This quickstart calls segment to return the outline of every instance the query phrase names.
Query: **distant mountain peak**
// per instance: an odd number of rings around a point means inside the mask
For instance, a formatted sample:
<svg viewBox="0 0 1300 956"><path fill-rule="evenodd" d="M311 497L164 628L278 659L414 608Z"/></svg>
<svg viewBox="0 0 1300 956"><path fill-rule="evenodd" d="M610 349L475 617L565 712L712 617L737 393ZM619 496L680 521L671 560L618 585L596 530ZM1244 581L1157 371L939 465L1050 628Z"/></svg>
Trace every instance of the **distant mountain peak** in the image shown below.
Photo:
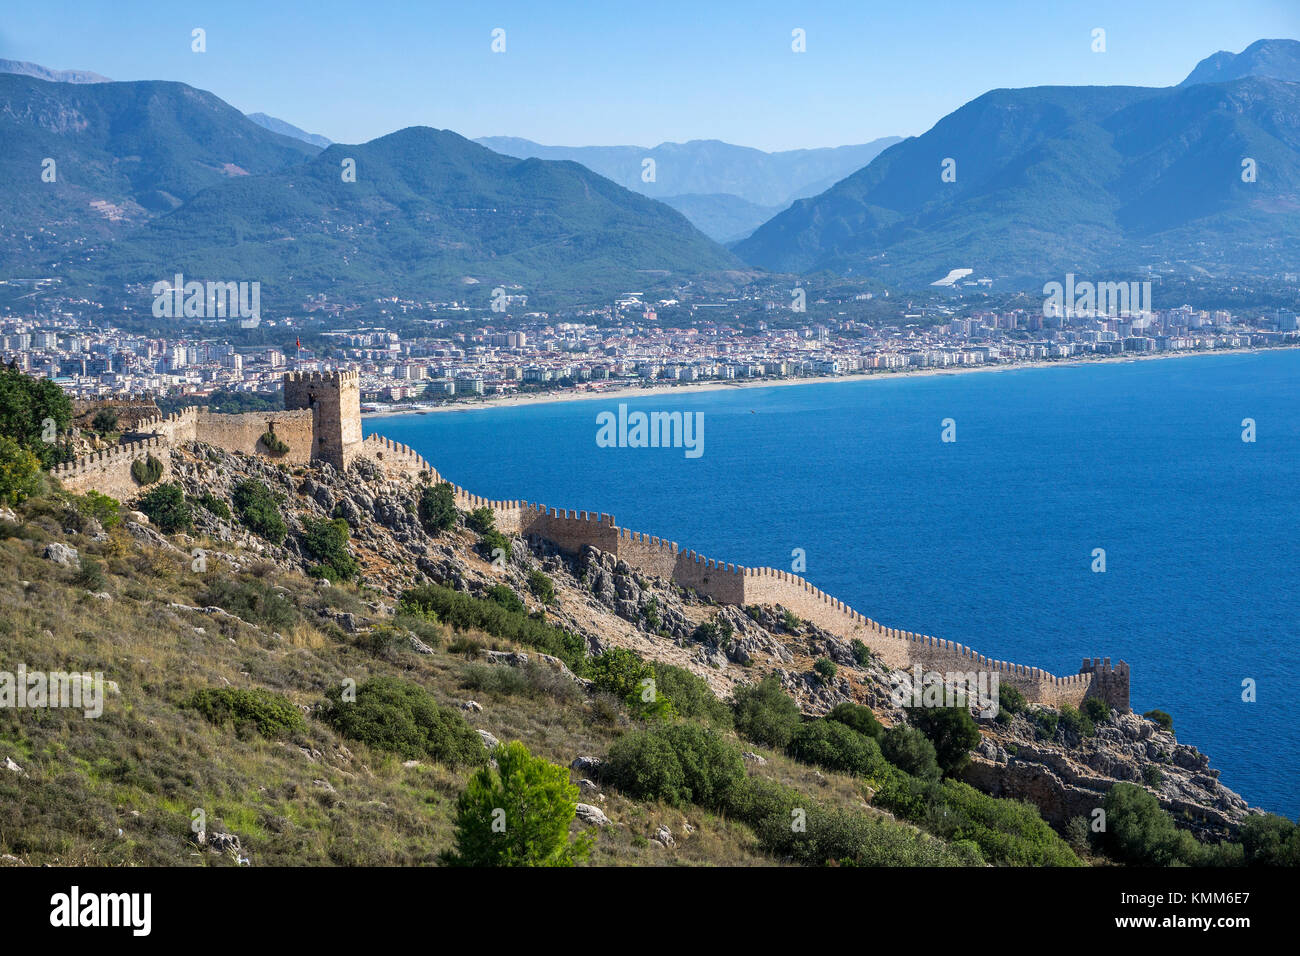
<svg viewBox="0 0 1300 956"><path fill-rule="evenodd" d="M0 73L10 73L32 77L46 81L81 84L106 83L113 82L108 78L92 72L80 70L53 70L31 62L0 59Z"/></svg>
<svg viewBox="0 0 1300 956"><path fill-rule="evenodd" d="M1197 84L1226 82L1247 77L1263 77L1292 82L1300 82L1300 41L1289 39L1260 39L1238 54L1223 50L1203 59L1180 85L1184 87Z"/></svg>
<svg viewBox="0 0 1300 956"><path fill-rule="evenodd" d="M262 112L244 114L252 121L262 127L278 134L288 136L298 140L323 149L332 145L332 141L325 137L318 134L309 133L296 126L285 121Z"/></svg>

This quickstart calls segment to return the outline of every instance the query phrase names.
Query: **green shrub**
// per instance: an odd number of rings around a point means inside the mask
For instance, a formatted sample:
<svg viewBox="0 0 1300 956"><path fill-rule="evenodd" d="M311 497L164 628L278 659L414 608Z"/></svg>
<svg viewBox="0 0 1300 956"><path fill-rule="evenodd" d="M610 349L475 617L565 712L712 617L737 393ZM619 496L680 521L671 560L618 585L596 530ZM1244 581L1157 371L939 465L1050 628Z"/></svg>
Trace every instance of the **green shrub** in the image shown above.
<svg viewBox="0 0 1300 956"><path fill-rule="evenodd" d="M266 485L252 479L244 479L239 482L232 491L231 501L241 521L257 535L274 544L281 544L285 538L288 530L281 514L277 497Z"/></svg>
<svg viewBox="0 0 1300 956"><path fill-rule="evenodd" d="M92 592L98 592L104 590L106 583L106 579L102 565L90 557L82 557L80 568L73 578L73 583Z"/></svg>
<svg viewBox="0 0 1300 956"><path fill-rule="evenodd" d="M417 509L418 517L423 528L430 534L445 532L456 525L457 513L453 486L446 482L441 482L437 485L424 487L421 491Z"/></svg>
<svg viewBox="0 0 1300 956"><path fill-rule="evenodd" d="M1164 780L1164 775L1160 768L1152 764L1144 764L1142 768L1142 776L1144 781L1147 785L1157 789L1161 786Z"/></svg>
<svg viewBox="0 0 1300 956"><path fill-rule="evenodd" d="M495 513L490 507L484 506L467 513L466 524L473 530L481 535L485 535L495 530Z"/></svg>
<svg viewBox="0 0 1300 956"><path fill-rule="evenodd" d="M1164 711L1152 709L1144 713L1142 717L1153 720L1162 730L1173 733L1173 721L1171 716Z"/></svg>
<svg viewBox="0 0 1300 956"><path fill-rule="evenodd" d="M487 599L514 613L526 614L526 607L523 602L511 588L504 584L495 584L486 593Z"/></svg>
<svg viewBox="0 0 1300 956"><path fill-rule="evenodd" d="M305 729L305 722L301 712L288 698L264 689L210 688L196 691L181 706L196 711L209 721L219 726L232 725L237 733L242 734L250 729L269 739L281 738Z"/></svg>
<svg viewBox="0 0 1300 956"><path fill-rule="evenodd" d="M554 584L551 578L538 569L534 569L529 572L528 585L531 592L544 604L549 605L555 601L556 595Z"/></svg>
<svg viewBox="0 0 1300 956"><path fill-rule="evenodd" d="M613 647L590 661L588 673L596 688L620 699L638 716L647 719L667 719L675 715L672 704L660 694L654 667L631 650Z"/></svg>
<svg viewBox="0 0 1300 956"><path fill-rule="evenodd" d="M259 437L259 441L267 450L271 454L277 456L283 455L290 450L290 446L278 436L274 433L273 429L269 429Z"/></svg>
<svg viewBox="0 0 1300 956"><path fill-rule="evenodd" d="M1033 713L1037 736L1047 739L1054 737L1057 731L1059 722L1059 715L1049 710L1042 709Z"/></svg>
<svg viewBox="0 0 1300 956"><path fill-rule="evenodd" d="M63 459L63 454L57 443L57 435L67 435L71 422L71 399L63 388L48 378L34 378L25 374L12 363L8 366L0 366L0 438L9 441L0 440L0 494L3 494L4 476L8 461L16 456L9 446L15 445L35 455L39 461L39 467L49 468ZM47 420L53 420L56 436L55 444L44 441Z"/></svg>
<svg viewBox="0 0 1300 956"><path fill-rule="evenodd" d="M1028 708L1028 702L1023 693L1007 682L999 681L999 714L1005 712L1011 715L1016 715L1026 712Z"/></svg>
<svg viewBox="0 0 1300 956"><path fill-rule="evenodd" d="M1081 711L1085 717L1096 723L1103 723L1111 717L1111 709L1107 703L1100 698L1088 697L1082 702Z"/></svg>
<svg viewBox="0 0 1300 956"><path fill-rule="evenodd" d="M1204 851L1191 834L1177 829L1171 817L1160 808L1158 798L1134 784L1118 783L1112 787L1103 804L1106 815L1106 828L1101 840L1103 848L1118 861L1135 865L1166 866L1176 863L1194 865L1203 858Z"/></svg>
<svg viewBox="0 0 1300 956"><path fill-rule="evenodd" d="M210 492L205 491L193 499L193 501L215 516L227 521L231 519L231 511L226 501Z"/></svg>
<svg viewBox="0 0 1300 956"><path fill-rule="evenodd" d="M489 529L481 535L480 544L484 554L489 560L496 561L499 555L507 560L511 557L512 547L508 538L500 532L494 529Z"/></svg>
<svg viewBox="0 0 1300 956"><path fill-rule="evenodd" d="M1095 732L1095 727L1091 719L1068 704L1063 704L1060 708L1060 728L1067 734L1078 737L1092 736Z"/></svg>
<svg viewBox="0 0 1300 956"><path fill-rule="evenodd" d="M934 744L920 730L900 724L885 731L881 744L881 751L885 759L901 770L919 779L929 781L937 780L941 775Z"/></svg>
<svg viewBox="0 0 1300 956"><path fill-rule="evenodd" d="M1249 865L1300 867L1300 827L1287 818L1272 813L1248 816L1241 828L1240 837L1244 852L1244 862Z"/></svg>
<svg viewBox="0 0 1300 956"><path fill-rule="evenodd" d="M822 683L828 683L837 675L837 665L827 657L821 657L816 660L813 666L813 670L820 679Z"/></svg>
<svg viewBox="0 0 1300 956"><path fill-rule="evenodd" d="M1042 818L1037 808L1027 802L991 797L958 780L926 781L904 774L896 774L874 796L874 804L918 825L944 840L955 842L970 841L977 845L986 861L998 865L1031 866L1078 866L1082 863L1069 847Z"/></svg>
<svg viewBox="0 0 1300 956"><path fill-rule="evenodd" d="M602 780L636 799L659 800L677 806L692 804L719 811L730 805L746 779L744 762L738 749L709 728L684 723L658 726L648 730L628 732L613 744L601 769Z"/></svg>
<svg viewBox="0 0 1300 956"><path fill-rule="evenodd" d="M524 614L508 610L496 602L471 596L435 583L408 590L402 594L398 608L400 613L429 620L430 616L458 630L478 629L500 638L530 646L562 659L578 677L585 675L587 664L584 639L579 636Z"/></svg>
<svg viewBox="0 0 1300 956"><path fill-rule="evenodd" d="M864 642L856 638L852 640L850 645L853 656L857 664L864 667L869 664L872 658L872 652Z"/></svg>
<svg viewBox="0 0 1300 956"><path fill-rule="evenodd" d="M439 705L430 694L418 685L389 677L376 677L356 688L354 701L345 700L343 687L328 692L321 718L342 735L377 749L393 752L404 759L427 759L454 766L483 764L486 760L486 752L481 738L457 711Z"/></svg>
<svg viewBox="0 0 1300 956"><path fill-rule="evenodd" d="M131 465L130 472L133 479L141 486L146 486L156 483L162 476L164 469L162 461L150 454L143 458L134 460Z"/></svg>
<svg viewBox="0 0 1300 956"><path fill-rule="evenodd" d="M192 518L190 508L180 485L172 481L155 487L136 500L136 509L145 514L154 525L164 534L171 534L190 529Z"/></svg>
<svg viewBox="0 0 1300 956"><path fill-rule="evenodd" d="M292 601L265 581L254 579L246 581L224 578L218 578L210 583L197 599L199 605L218 607L248 622L281 631L289 629L299 621L299 614Z"/></svg>
<svg viewBox="0 0 1300 956"><path fill-rule="evenodd" d="M805 799L804 805L784 814L771 814L754 827L761 846L768 852L804 865L890 866L895 867L979 865L984 861L966 847L949 847L934 838L888 820L847 809L828 809Z"/></svg>
<svg viewBox="0 0 1300 956"><path fill-rule="evenodd" d="M798 616L787 609L782 613L782 626L788 633L798 633L802 627L802 622Z"/></svg>
<svg viewBox="0 0 1300 956"><path fill-rule="evenodd" d="M110 529L120 524L120 504L116 499L92 490L83 495L73 497L71 502L74 509L83 517L97 521L104 529Z"/></svg>
<svg viewBox="0 0 1300 956"><path fill-rule="evenodd" d="M304 551L313 559L321 563L311 569L310 574L335 582L352 580L359 574L360 566L349 550L349 527L344 519L315 519L304 515L302 519L303 530L299 537Z"/></svg>
<svg viewBox="0 0 1300 956"><path fill-rule="evenodd" d="M17 506L42 494L45 484L39 458L10 439L0 436L0 505Z"/></svg>
<svg viewBox="0 0 1300 956"><path fill-rule="evenodd" d="M455 849L444 858L448 864L463 866L524 866L569 867L586 858L595 839L587 832L571 839L569 829L575 817L579 791L570 781L568 770L530 754L521 742L498 745L492 754L497 767L484 766L475 773L458 799L455 827Z"/></svg>
<svg viewBox="0 0 1300 956"><path fill-rule="evenodd" d="M653 666L658 696L671 704L676 713L686 718L705 721L719 728L728 729L732 724L731 710L724 701L718 698L704 679L686 669L656 661Z"/></svg>
<svg viewBox="0 0 1300 956"><path fill-rule="evenodd" d="M101 436L105 435L116 430L119 423L119 417L117 411L111 408L100 408L91 419L90 428Z"/></svg>
<svg viewBox="0 0 1300 956"><path fill-rule="evenodd" d="M786 749L789 755L800 762L819 766L828 770L875 778L888 772L877 741L839 722L820 719L801 724L794 732Z"/></svg>
<svg viewBox="0 0 1300 956"><path fill-rule="evenodd" d="M774 674L770 674L757 684L737 687L733 693L732 706L734 724L738 733L758 743L784 750L800 723L800 711L797 703L782 689L779 678Z"/></svg>
<svg viewBox="0 0 1300 956"><path fill-rule="evenodd" d="M873 738L879 741L884 732L884 727L875 716L874 712L868 707L850 702L842 702L834 707L826 715L826 719L844 724L860 733Z"/></svg>
<svg viewBox="0 0 1300 956"><path fill-rule="evenodd" d="M978 727L966 706L950 707L913 707L904 709L910 721L929 738L934 746L939 765L946 776L954 776L969 763L969 751L981 741Z"/></svg>
<svg viewBox="0 0 1300 956"><path fill-rule="evenodd" d="M692 633L692 640L711 646L726 648L729 644L734 634L734 629L730 622L715 615L713 618L698 625Z"/></svg>

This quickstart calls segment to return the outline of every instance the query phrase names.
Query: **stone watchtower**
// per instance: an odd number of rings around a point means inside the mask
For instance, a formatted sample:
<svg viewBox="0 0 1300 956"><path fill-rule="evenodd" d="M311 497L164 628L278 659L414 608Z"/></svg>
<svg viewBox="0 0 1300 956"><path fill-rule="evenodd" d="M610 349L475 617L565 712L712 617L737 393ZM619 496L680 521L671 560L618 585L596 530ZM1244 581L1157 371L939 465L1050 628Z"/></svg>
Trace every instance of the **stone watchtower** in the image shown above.
<svg viewBox="0 0 1300 956"><path fill-rule="evenodd" d="M311 409L313 413L313 443L311 459L327 461L337 468L345 468L359 454L363 440L360 409L359 373L355 371L322 372L288 372L283 377L284 401L286 410Z"/></svg>

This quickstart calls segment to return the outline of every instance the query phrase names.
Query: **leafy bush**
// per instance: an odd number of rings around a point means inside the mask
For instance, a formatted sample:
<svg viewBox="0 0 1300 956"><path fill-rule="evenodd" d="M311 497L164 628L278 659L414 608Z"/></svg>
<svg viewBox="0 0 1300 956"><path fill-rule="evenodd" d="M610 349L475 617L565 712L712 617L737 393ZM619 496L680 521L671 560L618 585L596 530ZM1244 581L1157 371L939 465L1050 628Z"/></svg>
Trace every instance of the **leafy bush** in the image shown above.
<svg viewBox="0 0 1300 956"><path fill-rule="evenodd" d="M896 774L875 794L874 803L948 841L970 841L976 844L987 861L999 865L1032 866L1078 866L1082 863L1069 847L1042 818L1037 808L1026 802L991 797L958 780L924 781L905 774Z"/></svg>
<svg viewBox="0 0 1300 956"><path fill-rule="evenodd" d="M181 706L195 710L208 720L219 726L232 725L237 733L242 734L250 729L269 739L284 737L304 729L305 721L300 711L288 698L264 689L210 688L194 692Z"/></svg>
<svg viewBox="0 0 1300 956"><path fill-rule="evenodd" d="M658 696L670 703L677 714L689 719L703 720L719 728L729 728L732 723L731 711L725 702L717 697L704 679L686 669L672 665L656 662L653 666Z"/></svg>
<svg viewBox="0 0 1300 956"><path fill-rule="evenodd" d="M457 512L453 487L448 482L441 482L436 485L423 487L418 502L417 512L420 522L425 531L431 534L447 531L456 525Z"/></svg>
<svg viewBox="0 0 1300 956"><path fill-rule="evenodd" d="M197 598L199 605L219 607L244 620L280 631L287 630L299 621L299 616L295 605L282 593L264 581L256 579L245 581L223 578L217 578Z"/></svg>
<svg viewBox="0 0 1300 956"><path fill-rule="evenodd" d="M495 513L490 507L484 506L467 513L466 524L473 530L481 535L485 535L490 532L495 530Z"/></svg>
<svg viewBox="0 0 1300 956"><path fill-rule="evenodd" d="M941 774L934 745L919 729L899 724L884 732L881 744L881 751L885 759L901 770L919 779L929 781L937 780Z"/></svg>
<svg viewBox="0 0 1300 956"><path fill-rule="evenodd" d="M552 604L555 600L556 594L553 580L540 570L534 569L529 572L528 585L531 592L544 604Z"/></svg>
<svg viewBox="0 0 1300 956"><path fill-rule="evenodd" d="M523 602L511 588L504 584L495 584L486 592L487 599L492 601L509 611L520 614L526 613L526 607Z"/></svg>
<svg viewBox="0 0 1300 956"><path fill-rule="evenodd" d="M858 666L865 666L872 660L872 652L864 642L856 638L851 641L850 647L854 658Z"/></svg>
<svg viewBox="0 0 1300 956"><path fill-rule="evenodd" d="M904 708L909 720L928 737L934 746L939 765L946 776L953 776L966 766L969 761L969 751L980 742L979 729L966 706L938 707L918 707Z"/></svg>
<svg viewBox="0 0 1300 956"><path fill-rule="evenodd" d="M119 417L117 411L111 408L100 408L91 419L90 428L95 432L103 436L117 429L119 422Z"/></svg>
<svg viewBox="0 0 1300 956"><path fill-rule="evenodd" d="M1028 708L1028 702L1023 693L1009 683L999 681L999 713L1005 712L1012 715L1016 715L1026 712Z"/></svg>
<svg viewBox="0 0 1300 956"><path fill-rule="evenodd" d="M796 633L800 631L802 627L802 620L787 608L782 615L782 626L788 633Z"/></svg>
<svg viewBox="0 0 1300 956"><path fill-rule="evenodd" d="M730 622L715 615L713 618L698 625L692 633L692 639L700 643L718 647L728 647L734 634L734 628Z"/></svg>
<svg viewBox="0 0 1300 956"><path fill-rule="evenodd" d="M1193 865L1203 858L1204 850L1190 833L1178 830L1170 816L1161 809L1157 797L1137 785L1126 783L1117 783L1111 789L1104 802L1107 826L1101 840L1103 848L1119 861L1136 865L1168 866L1178 862Z"/></svg>
<svg viewBox="0 0 1300 956"><path fill-rule="evenodd" d="M215 516L224 520L231 520L231 510L225 500L205 491L193 499L193 501Z"/></svg>
<svg viewBox="0 0 1300 956"><path fill-rule="evenodd" d="M1300 867L1300 827L1287 818L1272 813L1249 816L1241 827L1240 837L1244 852L1244 862L1249 865Z"/></svg>
<svg viewBox="0 0 1300 956"><path fill-rule="evenodd" d="M136 509L143 513L166 535L190 529L192 517L189 505L179 484L172 482L156 486L136 501Z"/></svg>
<svg viewBox="0 0 1300 956"><path fill-rule="evenodd" d="M50 468L62 459L62 453L57 444L44 441L47 421L53 421L55 433L66 435L71 423L71 399L63 388L48 378L34 378L25 374L13 363L6 367L0 367L0 437L35 455L41 467ZM2 493L6 463L14 454L4 440L0 440L0 493Z"/></svg>
<svg viewBox="0 0 1300 956"><path fill-rule="evenodd" d="M96 592L102 591L106 584L106 579L102 565L90 557L82 557L80 568L73 578L73 583L89 591Z"/></svg>
<svg viewBox="0 0 1300 956"><path fill-rule="evenodd" d="M277 456L285 454L290 450L290 446L270 429L264 433L259 437L259 441L267 450L270 453Z"/></svg>
<svg viewBox="0 0 1300 956"><path fill-rule="evenodd" d="M827 657L817 658L813 666L813 670L818 676L823 683L827 683L834 678L837 672L837 665Z"/></svg>
<svg viewBox="0 0 1300 956"><path fill-rule="evenodd" d="M1050 739L1055 736L1059 722L1059 715L1046 709L1034 712L1034 720L1036 727L1036 734L1042 738Z"/></svg>
<svg viewBox="0 0 1300 956"><path fill-rule="evenodd" d="M1095 732L1095 727L1091 719L1086 715L1081 713L1069 704L1063 704L1060 709L1060 729L1069 735L1079 737L1092 736Z"/></svg>
<svg viewBox="0 0 1300 956"><path fill-rule="evenodd" d="M876 778L888 772L879 746L875 740L837 721L821 719L804 723L795 730L786 749L789 755L800 762L819 766L825 769Z"/></svg>
<svg viewBox="0 0 1300 956"><path fill-rule="evenodd" d="M405 591L399 602L399 613L428 619L429 615L458 630L479 629L500 638L516 641L560 658L579 676L585 674L587 663L584 640L579 636L526 615L508 610L495 602L467 595L436 584L431 584Z"/></svg>
<svg viewBox="0 0 1300 956"><path fill-rule="evenodd" d="M92 490L81 496L75 496L72 500L72 506L83 517L97 521L104 529L110 529L120 524L120 504L116 499Z"/></svg>
<svg viewBox="0 0 1300 956"><path fill-rule="evenodd" d="M1100 698L1088 697L1082 702L1081 709L1083 716L1096 723L1103 723L1111 717L1111 709L1107 703Z"/></svg>
<svg viewBox="0 0 1300 956"><path fill-rule="evenodd" d="M659 800L677 806L692 803L705 808L719 810L728 807L747 778L740 751L712 730L693 724L673 724L627 733L613 744L602 767L602 780L636 799Z"/></svg>
<svg viewBox="0 0 1300 956"><path fill-rule="evenodd" d="M162 476L164 469L163 462L151 454L147 454L145 458L134 460L131 465L130 472L133 479L141 486L146 486L156 483Z"/></svg>
<svg viewBox="0 0 1300 956"><path fill-rule="evenodd" d="M303 549L309 556L320 563L311 569L311 575L335 582L351 580L359 574L360 566L348 549L349 527L344 519L315 519L304 515L302 519L303 530L300 537Z"/></svg>
<svg viewBox="0 0 1300 956"><path fill-rule="evenodd" d="M597 689L607 692L623 701L639 716L644 718L665 719L674 716L675 712L670 702L660 694L654 667L631 650L613 647L591 660L588 672Z"/></svg>
<svg viewBox="0 0 1300 956"><path fill-rule="evenodd" d="M805 799L803 805L785 813L770 814L757 823L755 828L760 844L766 851L803 865L904 866L950 866L979 865L984 861L967 847L946 846L939 840L888 820L847 809L828 809ZM802 826L795 828L794 821L800 821Z"/></svg>
<svg viewBox="0 0 1300 956"><path fill-rule="evenodd" d="M846 725L860 733L879 741L884 732L884 727L875 716L874 712L868 707L850 702L843 702L838 704L827 713L825 719L838 722Z"/></svg>
<svg viewBox="0 0 1300 956"><path fill-rule="evenodd" d="M18 505L39 493L41 486L41 461L39 457L9 437L0 435L0 503L11 505Z"/></svg>
<svg viewBox="0 0 1300 956"><path fill-rule="evenodd" d="M449 864L464 866L526 866L569 867L587 857L595 838L585 833L571 839L569 829L575 817L579 791L570 781L568 770L532 755L523 744L517 741L500 745L493 751L496 767L484 766L475 773L458 799L455 827L455 849L443 859Z"/></svg>
<svg viewBox="0 0 1300 956"><path fill-rule="evenodd" d="M756 685L737 687L733 693L732 706L734 724L738 733L758 743L780 749L787 747L800 722L800 711L797 703L782 689L779 678L774 674L770 674Z"/></svg>
<svg viewBox="0 0 1300 956"><path fill-rule="evenodd" d="M1163 730L1169 732L1173 732L1173 721L1171 716L1167 713L1163 711L1153 709L1144 713L1143 717L1154 721Z"/></svg>
<svg viewBox="0 0 1300 956"><path fill-rule="evenodd" d="M288 530L280 511L278 500L272 491L265 485L252 479L243 479L234 487L231 498L234 509L243 523L251 530L266 540L277 545L283 542Z"/></svg>
<svg viewBox="0 0 1300 956"><path fill-rule="evenodd" d="M490 529L482 534L480 542L484 555L491 560L495 561L499 554L508 560L512 553L512 547L508 538L500 532L494 529Z"/></svg>
<svg viewBox="0 0 1300 956"><path fill-rule="evenodd" d="M1145 783L1150 786L1158 789L1162 784L1164 780L1164 775L1160 768L1153 764L1144 764L1142 768L1142 776Z"/></svg>
<svg viewBox="0 0 1300 956"><path fill-rule="evenodd" d="M342 735L377 749L393 752L405 759L424 758L451 765L480 765L486 761L486 752L481 738L458 711L440 706L430 694L418 685L389 677L376 677L356 688L355 701L344 700L342 687L329 691L321 718Z"/></svg>

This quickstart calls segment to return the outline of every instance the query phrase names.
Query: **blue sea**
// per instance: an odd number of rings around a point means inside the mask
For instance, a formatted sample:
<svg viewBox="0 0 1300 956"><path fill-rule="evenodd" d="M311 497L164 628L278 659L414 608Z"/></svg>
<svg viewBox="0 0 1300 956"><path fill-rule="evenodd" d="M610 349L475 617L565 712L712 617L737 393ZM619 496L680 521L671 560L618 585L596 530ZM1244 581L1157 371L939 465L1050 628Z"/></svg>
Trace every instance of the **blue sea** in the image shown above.
<svg viewBox="0 0 1300 956"><path fill-rule="evenodd" d="M803 549L808 580L886 625L955 640L995 657L1070 675L1088 655L1131 663L1133 708L1172 713L1178 738L1208 753L1223 782L1259 807L1297 817L1300 722L1295 705L1300 657L1300 349L1117 363L700 392L626 400L630 410L702 412L705 451L691 459L679 448L601 448L595 443L597 413L617 410L619 398L369 419L364 427L415 447L449 479L483 496L612 513L622 527L653 533L729 563L791 569L794 549ZM942 420L955 421L956 442L941 442ZM1241 439L1246 418L1256 421L1256 442ZM1105 549L1105 573L1092 571L1097 548ZM1254 681L1256 701L1242 701L1246 680Z"/></svg>

